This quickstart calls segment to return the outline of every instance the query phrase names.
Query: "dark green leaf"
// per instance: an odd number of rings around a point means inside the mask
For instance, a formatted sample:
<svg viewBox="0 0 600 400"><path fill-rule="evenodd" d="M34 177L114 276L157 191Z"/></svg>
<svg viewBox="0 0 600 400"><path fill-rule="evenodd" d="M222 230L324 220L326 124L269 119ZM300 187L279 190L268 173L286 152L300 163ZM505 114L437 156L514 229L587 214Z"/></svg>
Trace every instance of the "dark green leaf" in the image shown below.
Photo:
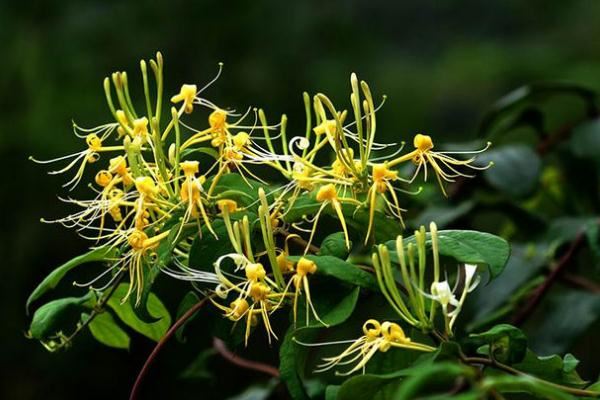
<svg viewBox="0 0 600 400"><path fill-rule="evenodd" d="M578 387L584 387L587 382L583 381L577 373L575 369L579 362L572 354L566 354L563 359L557 355L546 356L540 357L528 350L525 357L520 363L514 365L514 368L518 370L557 384Z"/></svg>
<svg viewBox="0 0 600 400"><path fill-rule="evenodd" d="M427 226L433 221L437 224L438 228L443 228L457 219L465 215L471 211L475 205L475 201L465 201L456 205L433 205L428 207L413 220L411 222L412 227L417 228L422 225Z"/></svg>
<svg viewBox="0 0 600 400"><path fill-rule="evenodd" d="M108 312L97 314L88 326L93 336L101 343L107 346L122 349L128 349L130 344L130 340L129 336L116 322Z"/></svg>
<svg viewBox="0 0 600 400"><path fill-rule="evenodd" d="M494 389L501 393L527 393L535 395L542 399L559 400L573 400L576 398L544 382L527 375L520 376L504 375L493 377L486 377L482 383L482 388L486 390Z"/></svg>
<svg viewBox="0 0 600 400"><path fill-rule="evenodd" d="M512 197L519 198L524 197L532 193L538 184L540 177L542 163L540 157L530 147L523 145L508 145L485 152L479 157L478 161L485 164L491 161L495 164L484 172L484 177L489 184L498 190Z"/></svg>
<svg viewBox="0 0 600 400"><path fill-rule="evenodd" d="M144 274L143 281L143 289L139 301L137 298L136 293L132 293L129 297L129 303L131 308L137 317L137 318L146 323L150 324L158 321L157 317L153 316L149 309L148 303L154 281L160 273L160 269L158 265L142 266L147 269ZM124 298L126 291L122 297Z"/></svg>
<svg viewBox="0 0 600 400"><path fill-rule="evenodd" d="M303 382L305 363L308 353L307 348L300 345L295 341L295 337L299 337L304 341L309 341L314 340L319 329L324 327L318 321L314 322L305 327L295 330L292 325L288 330L280 348L280 372L282 381L284 381L293 399L298 400L303 400L308 399ZM344 295L336 304L327 311L323 311L322 304L318 304L318 299L315 297L315 307L319 310L321 319L331 326L340 324L346 320L352 313L356 305L358 299L359 289L355 288L349 293ZM341 292L337 291L328 296L329 301Z"/></svg>
<svg viewBox="0 0 600 400"><path fill-rule="evenodd" d="M91 309L94 297L92 292L88 292L85 296L79 297L71 297L55 300L45 304L35 311L33 316L29 331L31 337L39 340L43 340L61 330L64 322L74 315L79 315L86 307Z"/></svg>
<svg viewBox="0 0 600 400"><path fill-rule="evenodd" d="M140 319L134 310L130 302L121 303L120 299L124 298L128 289L128 284L122 283L117 288L107 303L115 312L120 319L127 325L139 333L155 341L159 341L171 325L171 318L168 311L162 303L154 293L149 293L147 304L147 309L151 316L156 322L148 323Z"/></svg>
<svg viewBox="0 0 600 400"><path fill-rule="evenodd" d="M353 377L346 381L341 387L336 400L371 399L375 400L396 399L407 399L420 398L424 395L448 391L455 386L455 381L463 376L469 376L473 374L472 370L465 366L457 363L442 362L431 364L427 363L418 365L388 374L378 375L366 374Z"/></svg>
<svg viewBox="0 0 600 400"><path fill-rule="evenodd" d="M336 257L341 259L345 259L349 252L346 246L345 237L343 232L336 232L326 237L321 244L320 249L319 256L331 256Z"/></svg>
<svg viewBox="0 0 600 400"><path fill-rule="evenodd" d="M359 268L353 264L332 256L317 256L307 255L305 257L315 262L317 266L317 274L320 274L333 277L344 282L372 290L377 291L379 290L376 279L374 275ZM301 257L295 256L289 258L291 261L297 261Z"/></svg>
<svg viewBox="0 0 600 400"><path fill-rule="evenodd" d="M492 278L497 277L503 270L509 257L510 249L508 242L497 236L488 233L468 230L440 230L438 234L439 250L440 254L451 257L462 263L481 264L485 264L489 266L490 273ZM396 259L395 248L395 241L391 241L386 244L394 258ZM412 236L405 239L405 244L412 242L416 243L415 237ZM431 246L431 238L429 233L427 233L427 246Z"/></svg>
<svg viewBox="0 0 600 400"><path fill-rule="evenodd" d="M506 324L500 324L483 333L475 334L471 334L470 338L479 343L489 345L489 351L494 358L503 363L514 364L522 361L526 355L527 347L527 338L519 328Z"/></svg>
<svg viewBox="0 0 600 400"><path fill-rule="evenodd" d="M28 298L26 305L26 309L28 310L31 303L40 297L49 290L55 288L61 280L69 271L78 266L85 263L99 261L107 261L112 259L117 255L117 250L103 247L100 247L82 255L76 257L51 272L35 289Z"/></svg>
<svg viewBox="0 0 600 400"><path fill-rule="evenodd" d="M574 128L570 140L570 146L572 151L576 156L586 158L597 159L600 155L600 119L596 118L585 122L579 125Z"/></svg>
<svg viewBox="0 0 600 400"><path fill-rule="evenodd" d="M592 325L600 316L600 298L599 294L575 290L569 290L551 297L545 309L539 309L545 317L541 323L537 324L531 333L531 348L541 354L548 354L561 353L569 349L572 343Z"/></svg>

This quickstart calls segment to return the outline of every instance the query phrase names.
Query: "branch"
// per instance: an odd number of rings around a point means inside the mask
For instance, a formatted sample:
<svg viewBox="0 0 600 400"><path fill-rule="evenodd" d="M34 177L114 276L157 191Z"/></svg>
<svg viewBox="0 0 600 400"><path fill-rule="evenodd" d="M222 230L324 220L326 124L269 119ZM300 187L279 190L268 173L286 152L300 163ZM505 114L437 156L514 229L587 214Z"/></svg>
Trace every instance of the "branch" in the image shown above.
<svg viewBox="0 0 600 400"><path fill-rule="evenodd" d="M573 274L565 273L561 276L561 280L565 283L576 288L582 289L596 294L600 294L600 285L597 284L581 276Z"/></svg>
<svg viewBox="0 0 600 400"><path fill-rule="evenodd" d="M205 297L188 310L188 311L175 322L157 344L146 360L136 379L131 391L129 399L134 400L138 398L140 388L144 378L146 376L149 369L155 359L167 342L186 321L192 317L207 301L210 297Z"/></svg>
<svg viewBox="0 0 600 400"><path fill-rule="evenodd" d="M576 251L583 242L585 235L582 230L576 237L564 255L560 259L554 269L550 271L543 283L535 289L529 300L517 315L512 320L513 324L518 326L524 323L534 311L545 295L569 264Z"/></svg>
<svg viewBox="0 0 600 400"><path fill-rule="evenodd" d="M228 349L226 345L221 339L214 337L213 340L213 348L225 359L231 363L240 367L251 370L262 372L278 379L280 375L278 369L270 365L263 363L255 361L242 358L232 352Z"/></svg>

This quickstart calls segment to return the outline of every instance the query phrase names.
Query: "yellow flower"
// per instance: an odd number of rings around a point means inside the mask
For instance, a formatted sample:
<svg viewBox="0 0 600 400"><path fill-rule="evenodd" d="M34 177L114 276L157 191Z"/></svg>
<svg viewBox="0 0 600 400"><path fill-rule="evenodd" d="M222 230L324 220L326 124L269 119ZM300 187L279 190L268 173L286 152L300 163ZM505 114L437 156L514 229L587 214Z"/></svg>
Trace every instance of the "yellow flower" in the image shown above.
<svg viewBox="0 0 600 400"><path fill-rule="evenodd" d="M435 173L442 192L447 196L443 182L454 182L456 177L461 177L472 178L473 176L460 171L455 167L465 167L474 170L484 170L490 167L493 163L480 167L473 165L475 157L464 160L459 160L450 156L459 154L472 155L481 153L485 151L492 145L489 141L483 149L472 151L442 152L433 151L434 145L430 136L421 134L417 134L414 138L413 142L415 149L411 152L388 162L388 166L391 167L411 159L416 166L415 172L409 182L413 181L423 167L424 171L424 179L427 180L427 165L429 164L433 169Z"/></svg>
<svg viewBox="0 0 600 400"><path fill-rule="evenodd" d="M175 95L171 98L171 102L176 103L183 102L183 108L187 114L191 113L193 110L193 105L197 92L197 86L193 84L184 84L181 88L179 94Z"/></svg>
<svg viewBox="0 0 600 400"><path fill-rule="evenodd" d="M386 321L382 323L374 319L370 319L363 324L363 336L353 341L339 356L323 358L323 363L317 366L316 372L323 372L332 369L339 365L355 364L351 369L345 372L336 372L336 375L347 376L361 369L364 372L366 365L377 352L386 352L392 348L401 348L418 351L429 352L435 351L435 348L425 344L414 342L406 336L402 328L397 324L392 322ZM349 341L333 342L318 344L307 344L296 341L300 344L309 346L322 345L328 345L348 343Z"/></svg>
<svg viewBox="0 0 600 400"><path fill-rule="evenodd" d="M367 195L367 199L369 206L369 222L365 239L365 244L367 243L370 237L373 227L377 196L379 195L384 201L387 208L392 215L398 218L401 225L404 226L403 220L401 214L404 210L400 207L398 198L392 185L391 182L398 180L398 173L389 169L386 164L376 164L372 166L372 185L369 190ZM387 198L387 192L391 198L391 201Z"/></svg>
<svg viewBox="0 0 600 400"><path fill-rule="evenodd" d="M338 197L337 190L334 184L328 184L319 188L316 195L316 199L321 205L314 217L314 221L309 239L305 251L305 255L308 250L315 234L319 218L324 209L329 205L331 205L335 211L341 223L345 238L346 247L350 250L350 242L347 228L344 215L343 214L341 202L342 200ZM346 200L350 199L343 199Z"/></svg>

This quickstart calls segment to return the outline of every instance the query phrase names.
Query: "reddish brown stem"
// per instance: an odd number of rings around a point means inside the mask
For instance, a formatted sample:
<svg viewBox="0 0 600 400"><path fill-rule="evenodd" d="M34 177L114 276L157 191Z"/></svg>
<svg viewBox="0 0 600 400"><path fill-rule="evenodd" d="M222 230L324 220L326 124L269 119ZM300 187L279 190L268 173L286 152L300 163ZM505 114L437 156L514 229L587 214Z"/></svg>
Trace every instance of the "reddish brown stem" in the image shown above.
<svg viewBox="0 0 600 400"><path fill-rule="evenodd" d="M204 298L192 307L183 315L177 320L160 340L155 347L152 352L146 360L136 379L131 391L129 399L134 400L138 398L140 388L144 378L147 374L151 366L158 354L168 341L185 322L189 319L207 302L208 298Z"/></svg>
<svg viewBox="0 0 600 400"><path fill-rule="evenodd" d="M575 252L582 243L585 236L584 232L580 232L576 237L566 252L557 263L547 276L543 283L535 289L528 301L518 314L513 319L513 324L518 326L525 322L533 312L548 291L569 264Z"/></svg>
<svg viewBox="0 0 600 400"><path fill-rule="evenodd" d="M215 337L213 340L213 348L225 359L231 363L239 367L265 373L279 379L279 373L278 369L270 365L263 363L255 361L250 360L240 357L229 350L224 342L220 339Z"/></svg>

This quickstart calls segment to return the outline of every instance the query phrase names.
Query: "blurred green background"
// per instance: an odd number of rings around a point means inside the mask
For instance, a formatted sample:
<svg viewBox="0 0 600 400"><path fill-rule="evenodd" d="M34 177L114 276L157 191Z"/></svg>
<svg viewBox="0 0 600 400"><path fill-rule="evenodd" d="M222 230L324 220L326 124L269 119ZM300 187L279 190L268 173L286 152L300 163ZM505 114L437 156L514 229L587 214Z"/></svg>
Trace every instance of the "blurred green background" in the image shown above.
<svg viewBox="0 0 600 400"><path fill-rule="evenodd" d="M336 102L348 101L349 74L354 71L370 83L375 95L388 94L388 102L378 115L380 141L408 140L420 130L451 141L473 138L484 111L496 99L519 85L544 80L567 80L600 90L600 2L592 0L556 1L542 0L464 1L434 0L393 2L378 0L328 1L130 1L3 1L0 5L0 157L4 178L0 180L2 209L0 293L2 308L0 399L124 398L153 343L137 336L129 353L103 347L82 334L69 351L49 355L37 342L24 339L28 323L23 306L30 291L52 268L84 250L87 243L59 226L41 224L38 218L62 215L62 206L56 198L63 178L46 176L44 169L26 160L30 154L43 159L77 151L82 144L71 134L71 118L85 126L94 126L109 120L102 91L102 79L115 70L128 70L134 90L141 90L137 63L161 50L165 58L167 94L176 92L182 83L204 83L215 74L219 60L225 63L223 77L206 95L219 104L242 108L248 105L264 106L271 115L286 113L290 119L290 130L302 132L304 120L301 92L325 91ZM217 384L178 380L179 367L200 347L173 345L164 353L149 378L147 396L159 398L222 398L240 391L247 382L259 377L217 363Z"/></svg>

